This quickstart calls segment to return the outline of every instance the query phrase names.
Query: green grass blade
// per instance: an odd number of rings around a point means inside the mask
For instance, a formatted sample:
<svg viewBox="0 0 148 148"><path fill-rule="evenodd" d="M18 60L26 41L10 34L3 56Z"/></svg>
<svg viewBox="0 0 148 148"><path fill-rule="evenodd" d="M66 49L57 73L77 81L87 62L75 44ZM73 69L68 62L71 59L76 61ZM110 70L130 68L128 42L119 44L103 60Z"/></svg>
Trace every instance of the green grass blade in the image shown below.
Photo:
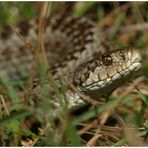
<svg viewBox="0 0 148 148"><path fill-rule="evenodd" d="M0 125L3 125L8 123L13 120L16 120L21 119L32 114L31 112L24 110L20 110L18 111L14 114L5 118L1 119L0 121Z"/></svg>

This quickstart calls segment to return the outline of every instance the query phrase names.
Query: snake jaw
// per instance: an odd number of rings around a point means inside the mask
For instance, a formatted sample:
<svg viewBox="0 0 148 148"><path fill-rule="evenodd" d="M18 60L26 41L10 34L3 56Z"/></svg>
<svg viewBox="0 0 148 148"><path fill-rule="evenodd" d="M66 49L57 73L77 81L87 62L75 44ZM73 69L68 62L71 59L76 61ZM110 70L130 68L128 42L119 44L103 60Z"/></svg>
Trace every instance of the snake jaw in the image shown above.
<svg viewBox="0 0 148 148"><path fill-rule="evenodd" d="M107 53L101 55L101 58L92 60L84 63L79 66L75 71L74 78L74 83L78 89L80 91L86 94L92 96L90 97L95 98L111 92L121 85L130 78L141 68L141 59L142 61L141 55L138 49L117 49L119 50L114 50Z"/></svg>
<svg viewBox="0 0 148 148"><path fill-rule="evenodd" d="M142 59L141 55L138 49L134 49L136 50L133 50L133 55L131 59L131 62L134 68L134 71L138 71L141 67L141 63Z"/></svg>

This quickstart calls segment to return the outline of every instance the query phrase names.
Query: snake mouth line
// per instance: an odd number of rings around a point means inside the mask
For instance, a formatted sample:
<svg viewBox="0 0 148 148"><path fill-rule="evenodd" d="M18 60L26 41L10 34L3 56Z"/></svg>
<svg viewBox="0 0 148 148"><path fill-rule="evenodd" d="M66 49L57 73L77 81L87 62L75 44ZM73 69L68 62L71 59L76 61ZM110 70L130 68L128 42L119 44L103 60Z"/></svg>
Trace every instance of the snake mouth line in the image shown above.
<svg viewBox="0 0 148 148"><path fill-rule="evenodd" d="M125 77L129 75L130 73L130 71L137 71L141 68L141 64L138 60L137 62L133 62L135 63L128 68L119 73L118 73L113 76L106 79L102 81L99 81L89 85L84 86L79 88L80 90L83 89L84 91L93 90L97 90L101 88L103 88L109 86L112 82L113 84L113 81L119 80L123 77Z"/></svg>

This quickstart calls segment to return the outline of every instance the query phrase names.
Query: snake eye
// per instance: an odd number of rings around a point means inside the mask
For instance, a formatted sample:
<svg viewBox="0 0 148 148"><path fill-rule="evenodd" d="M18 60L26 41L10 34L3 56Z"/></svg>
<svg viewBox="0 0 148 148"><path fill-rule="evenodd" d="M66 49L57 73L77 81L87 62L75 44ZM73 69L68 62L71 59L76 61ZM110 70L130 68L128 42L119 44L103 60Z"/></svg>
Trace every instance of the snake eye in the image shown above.
<svg viewBox="0 0 148 148"><path fill-rule="evenodd" d="M108 66L112 64L112 62L113 62L111 57L110 56L107 56L103 57L102 61L105 66Z"/></svg>

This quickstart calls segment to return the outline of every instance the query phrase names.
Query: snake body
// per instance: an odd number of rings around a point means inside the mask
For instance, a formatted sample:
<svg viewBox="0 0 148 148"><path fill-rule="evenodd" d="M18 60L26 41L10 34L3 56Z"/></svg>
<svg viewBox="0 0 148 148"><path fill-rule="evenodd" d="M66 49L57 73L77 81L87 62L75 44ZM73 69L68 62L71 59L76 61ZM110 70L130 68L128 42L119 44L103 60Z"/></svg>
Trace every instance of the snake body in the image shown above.
<svg viewBox="0 0 148 148"><path fill-rule="evenodd" d="M122 49L114 49L106 39L105 36L94 22L87 18L77 19L70 17L57 16L48 21L45 32L45 44L47 57L48 61L52 68L52 72L55 78L60 77L64 77L68 75L69 79L81 93L88 95L93 99L97 99L101 96L108 94L118 87L130 77L131 77L140 69L141 65L141 56L139 50L135 48L131 49L130 48ZM27 50L24 44L16 34L7 27L2 30L1 34L0 45L0 73L5 76L11 80L18 80L23 78L27 78L31 70L31 65L33 58L29 50ZM24 26L19 24L16 28L21 34L35 46L37 43L37 35L38 29L37 24L33 23L27 23L25 22ZM77 93L67 90L66 94L68 99L69 109L84 103ZM32 91L34 95L42 97L40 91L41 86L37 85ZM53 99L53 103L58 109L59 104ZM23 31L28 27L27 31Z"/></svg>

